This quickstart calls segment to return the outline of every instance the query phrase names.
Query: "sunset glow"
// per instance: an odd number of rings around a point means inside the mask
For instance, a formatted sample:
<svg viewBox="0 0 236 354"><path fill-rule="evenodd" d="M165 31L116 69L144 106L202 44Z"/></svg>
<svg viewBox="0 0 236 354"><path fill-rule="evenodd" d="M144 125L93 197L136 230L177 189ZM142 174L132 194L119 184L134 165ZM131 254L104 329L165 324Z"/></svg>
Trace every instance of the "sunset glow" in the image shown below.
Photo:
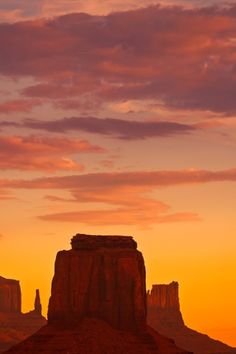
<svg viewBox="0 0 236 354"><path fill-rule="evenodd" d="M181 306L186 325L236 347L236 283L235 279L236 263L236 76L236 5L208 0L135 1L107 0L70 1L60 0L2 0L0 6L0 82L0 191L1 213L0 238L0 276L20 280L23 294L23 311L29 311L33 306L35 289L40 288L44 313L46 314L56 252L68 248L71 238L75 233L133 235L145 257L148 289L155 283L169 283L174 280L179 282Z"/></svg>

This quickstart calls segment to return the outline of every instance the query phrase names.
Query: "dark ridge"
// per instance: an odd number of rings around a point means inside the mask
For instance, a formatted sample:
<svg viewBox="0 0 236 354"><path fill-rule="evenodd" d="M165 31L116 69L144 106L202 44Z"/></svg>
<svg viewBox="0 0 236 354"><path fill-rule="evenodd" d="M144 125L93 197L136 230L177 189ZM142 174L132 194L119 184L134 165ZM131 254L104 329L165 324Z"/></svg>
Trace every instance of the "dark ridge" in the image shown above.
<svg viewBox="0 0 236 354"><path fill-rule="evenodd" d="M113 248L132 249L137 249L137 244L134 240L132 236L128 236L104 235L93 235L81 234L77 234L72 238L71 243L73 251L74 250L80 250L104 248L108 248L115 249Z"/></svg>

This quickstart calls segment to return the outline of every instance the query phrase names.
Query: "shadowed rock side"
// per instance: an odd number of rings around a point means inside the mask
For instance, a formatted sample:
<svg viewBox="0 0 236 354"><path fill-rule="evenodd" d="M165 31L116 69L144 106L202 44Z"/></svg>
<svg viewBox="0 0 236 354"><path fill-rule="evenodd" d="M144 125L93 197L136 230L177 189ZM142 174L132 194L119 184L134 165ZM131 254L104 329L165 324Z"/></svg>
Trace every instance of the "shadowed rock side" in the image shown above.
<svg viewBox="0 0 236 354"><path fill-rule="evenodd" d="M173 282L168 284L153 285L151 291L147 293L147 320L149 325L163 335L173 339L178 346L198 354L206 354L215 353L219 354L226 353L232 353L236 354L236 349L229 346L219 341L215 340L204 334L202 334L187 327L184 323L180 309L178 289L178 282Z"/></svg>
<svg viewBox="0 0 236 354"><path fill-rule="evenodd" d="M52 284L52 291L49 305L48 324L27 340L11 349L6 353L36 354L40 353L47 354L61 353L68 354L149 354L153 353L164 354L186 354L186 352L176 347L174 342L160 335L146 325L146 301L145 278L145 268L142 255L136 248L136 242L130 237L108 236L91 236L78 234L72 240L72 249L68 251L62 251L58 253L55 265L55 273Z"/></svg>
<svg viewBox="0 0 236 354"><path fill-rule="evenodd" d="M36 293L35 306L34 310L28 313L24 314L21 311L21 291L20 286L18 281L0 278L0 301L1 305L0 316L0 353L7 350L14 345L20 342L34 333L40 328L46 324L46 320L41 314L41 306L39 292L37 289Z"/></svg>
<svg viewBox="0 0 236 354"><path fill-rule="evenodd" d="M145 269L142 254L136 250L136 243L129 237L112 237L96 236L92 237L80 235L72 239L72 251L62 251L58 253L55 265L55 274L52 285L52 293L49 304L48 318L49 324L58 323L76 324L86 316L102 319L117 329L130 330L142 329L145 326L146 320L145 277Z"/></svg>
<svg viewBox="0 0 236 354"><path fill-rule="evenodd" d="M0 312L11 313L20 313L21 311L21 291L19 281L8 279L6 279L2 277L0 277Z"/></svg>

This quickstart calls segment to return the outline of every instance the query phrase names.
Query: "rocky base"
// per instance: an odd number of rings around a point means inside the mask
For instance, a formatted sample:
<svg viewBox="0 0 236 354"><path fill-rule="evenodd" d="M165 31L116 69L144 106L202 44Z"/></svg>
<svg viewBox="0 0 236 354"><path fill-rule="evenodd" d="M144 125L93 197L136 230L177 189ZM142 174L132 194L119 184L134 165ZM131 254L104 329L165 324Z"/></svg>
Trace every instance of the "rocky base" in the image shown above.
<svg viewBox="0 0 236 354"><path fill-rule="evenodd" d="M153 285L151 292L148 292L147 297L147 315L148 324L151 326L161 334L173 339L178 346L196 354L236 354L236 349L229 346L217 340L215 340L206 335L193 330L187 327L184 323L180 309L178 290L178 282L173 282L170 284Z"/></svg>
<svg viewBox="0 0 236 354"><path fill-rule="evenodd" d="M42 316L40 316L32 311L28 314L7 314L0 313L0 353L7 350L14 345L22 341L27 338L34 333L40 328L46 324L46 319Z"/></svg>
<svg viewBox="0 0 236 354"><path fill-rule="evenodd" d="M130 333L122 331L118 331L105 322L97 319L93 319L85 318L77 327L67 328L49 325L44 327L28 339L7 351L6 353L19 354L80 354L167 354L187 354L187 352L176 347L173 341L161 336L151 328L147 327L146 330L139 334Z"/></svg>

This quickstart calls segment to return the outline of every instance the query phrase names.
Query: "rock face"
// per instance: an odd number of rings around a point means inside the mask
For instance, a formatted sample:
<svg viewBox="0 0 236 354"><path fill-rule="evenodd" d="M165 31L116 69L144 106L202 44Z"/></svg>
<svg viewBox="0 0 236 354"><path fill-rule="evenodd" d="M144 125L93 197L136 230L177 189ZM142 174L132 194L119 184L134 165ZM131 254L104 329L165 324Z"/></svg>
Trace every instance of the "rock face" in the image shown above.
<svg viewBox="0 0 236 354"><path fill-rule="evenodd" d="M1 277L0 280L0 301L1 305L0 314L0 353L6 350L12 346L20 342L35 332L40 328L46 324L46 320L41 314L41 307L40 300L39 291L36 292L35 306L34 310L24 314L21 311L21 291L19 281L13 280L7 280Z"/></svg>
<svg viewBox="0 0 236 354"><path fill-rule="evenodd" d="M20 313L21 311L21 291L19 283L19 281L7 279L0 277L0 312L13 313Z"/></svg>
<svg viewBox="0 0 236 354"><path fill-rule="evenodd" d="M71 324L76 323L86 316L91 317L99 318L105 321L117 329L128 330L136 330L141 329L145 326L146 318L145 277L145 269L142 255L136 248L136 244L131 237L99 236L92 237L84 235L76 235L72 240L72 250L59 252L56 259L55 270L55 274L52 285L52 293L49 304L48 318L49 324L61 322Z"/></svg>
<svg viewBox="0 0 236 354"><path fill-rule="evenodd" d="M146 301L145 278L145 268L142 255L137 249L136 242L130 237L108 236L90 236L77 234L72 240L72 249L68 251L62 251L58 253L55 265L55 273L52 284L52 291L49 304L48 319L48 324L24 342L10 349L7 353L30 354L54 354L58 353L67 354L163 354L186 354L186 352L176 347L173 341L163 337L146 325Z"/></svg>
<svg viewBox="0 0 236 354"><path fill-rule="evenodd" d="M38 288L36 291L36 293L34 305L34 309L35 313L39 315L40 317L42 314L42 307L40 299L40 295L39 290Z"/></svg>
<svg viewBox="0 0 236 354"><path fill-rule="evenodd" d="M184 323L180 309L178 289L179 287L177 282L173 282L167 285L153 285L151 291L147 293L147 320L149 325L155 329L161 334L173 339L177 345L185 349L193 352L197 354L224 353L232 353L236 354L236 349L229 346L219 341L215 340L204 334L199 333L187 327Z"/></svg>
<svg viewBox="0 0 236 354"><path fill-rule="evenodd" d="M158 323L164 328L179 328L184 326L184 323L180 309L178 290L179 286L177 282L173 282L167 285L165 284L153 285L151 291L147 293L147 302L148 320L150 324L155 324L158 317Z"/></svg>

